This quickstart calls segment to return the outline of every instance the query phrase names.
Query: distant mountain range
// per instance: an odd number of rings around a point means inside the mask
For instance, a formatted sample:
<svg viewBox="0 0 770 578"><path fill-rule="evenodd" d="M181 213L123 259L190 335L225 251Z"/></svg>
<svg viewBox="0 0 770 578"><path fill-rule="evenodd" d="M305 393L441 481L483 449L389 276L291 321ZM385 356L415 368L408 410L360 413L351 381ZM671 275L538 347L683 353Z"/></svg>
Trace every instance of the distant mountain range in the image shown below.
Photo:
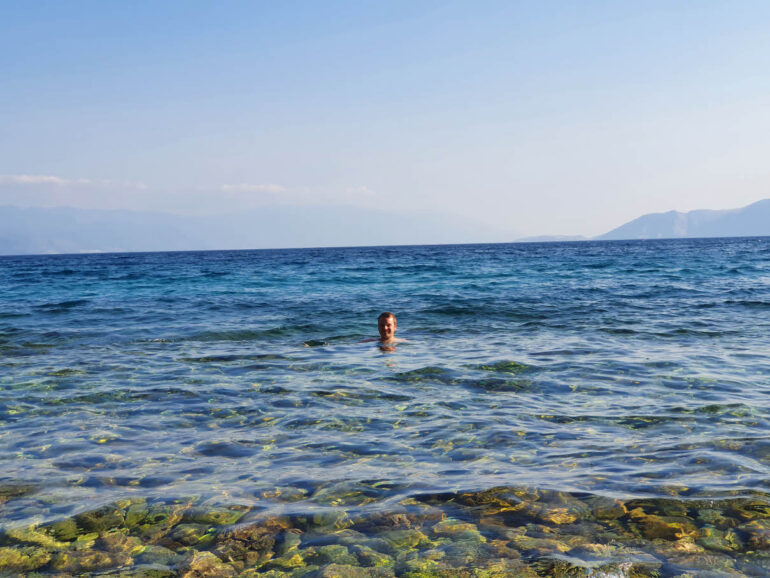
<svg viewBox="0 0 770 578"><path fill-rule="evenodd" d="M676 211L646 214L620 226L602 235L591 238L576 236L542 236L517 239L522 242L546 242L600 240L622 240L715 237L770 236L770 199L765 199L742 208L727 210L696 210L684 213Z"/></svg>
<svg viewBox="0 0 770 578"><path fill-rule="evenodd" d="M770 199L764 199L742 208L729 210L696 210L684 213L675 211L647 214L595 238L601 240L674 238L697 237L727 237L750 236L770 236Z"/></svg>
<svg viewBox="0 0 770 578"><path fill-rule="evenodd" d="M434 213L427 215L404 215L344 206L309 207L271 206L235 214L199 217L183 216L165 213L65 208L22 208L0 205L0 255L25 254L237 249L370 245L434 244L484 242L500 242L508 240L504 231L495 231L453 215Z"/></svg>
<svg viewBox="0 0 770 578"><path fill-rule="evenodd" d="M502 231L495 231L448 214L402 215L344 206L318 207L273 206L229 215L194 217L148 212L91 210L68 208L22 208L0 205L0 255L62 253L311 247L330 246L468 243L479 242L502 242L512 240ZM593 239L574 236L537 236L517 240L532 242L746 236L770 236L770 198L742 208L730 210L697 210L685 213L674 211L644 215Z"/></svg>

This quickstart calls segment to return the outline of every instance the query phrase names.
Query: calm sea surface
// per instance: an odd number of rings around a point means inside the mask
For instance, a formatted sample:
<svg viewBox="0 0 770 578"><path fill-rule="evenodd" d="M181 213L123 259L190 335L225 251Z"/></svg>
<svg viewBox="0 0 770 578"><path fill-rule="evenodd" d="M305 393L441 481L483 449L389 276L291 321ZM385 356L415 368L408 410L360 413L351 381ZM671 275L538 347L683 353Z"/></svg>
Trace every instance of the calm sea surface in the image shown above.
<svg viewBox="0 0 770 578"><path fill-rule="evenodd" d="M220 252L0 257L0 495L0 522L6 527L51 523L127 498L171 500L192 496L207 503L269 513L300 514L343 506L350 515L387 511L408 499L512 487L621 500L677 500L764 499L770 481L770 238L394 247ZM398 335L407 340L390 353L363 339L376 336L376 316L386 309L398 315Z"/></svg>

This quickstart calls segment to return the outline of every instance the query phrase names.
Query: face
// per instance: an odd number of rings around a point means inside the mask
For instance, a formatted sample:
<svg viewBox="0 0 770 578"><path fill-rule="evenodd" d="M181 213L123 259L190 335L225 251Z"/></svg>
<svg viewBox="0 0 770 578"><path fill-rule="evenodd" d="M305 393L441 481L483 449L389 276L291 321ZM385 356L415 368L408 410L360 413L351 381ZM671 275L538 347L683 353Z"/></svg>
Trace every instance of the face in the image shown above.
<svg viewBox="0 0 770 578"><path fill-rule="evenodd" d="M379 320L378 323L378 329L381 339L385 341L392 339L396 330L397 325L395 317L387 317Z"/></svg>

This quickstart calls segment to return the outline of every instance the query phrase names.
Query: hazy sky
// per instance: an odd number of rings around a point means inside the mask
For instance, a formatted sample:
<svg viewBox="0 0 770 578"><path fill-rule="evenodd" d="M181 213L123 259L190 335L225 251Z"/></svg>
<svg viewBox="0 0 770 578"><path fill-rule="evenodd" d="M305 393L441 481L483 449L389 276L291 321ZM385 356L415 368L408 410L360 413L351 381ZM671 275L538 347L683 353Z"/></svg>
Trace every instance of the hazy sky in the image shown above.
<svg viewBox="0 0 770 578"><path fill-rule="evenodd" d="M0 0L0 204L165 210L182 213L223 212L269 203L346 204L404 212L446 211L511 232L511 236L546 234L599 234L649 211L734 208L770 196L770 4L765 1L448 1L139 1L109 2Z"/></svg>

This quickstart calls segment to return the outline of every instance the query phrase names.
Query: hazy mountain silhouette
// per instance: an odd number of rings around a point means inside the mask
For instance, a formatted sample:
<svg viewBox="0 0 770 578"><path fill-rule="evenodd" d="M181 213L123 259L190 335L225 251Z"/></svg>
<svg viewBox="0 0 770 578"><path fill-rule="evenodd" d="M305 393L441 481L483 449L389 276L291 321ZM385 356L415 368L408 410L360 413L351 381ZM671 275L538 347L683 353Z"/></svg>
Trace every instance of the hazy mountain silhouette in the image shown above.
<svg viewBox="0 0 770 578"><path fill-rule="evenodd" d="M673 211L643 215L594 239L602 240L707 237L770 236L770 199L765 199L742 208L729 210L696 210L684 213Z"/></svg>
<svg viewBox="0 0 770 578"><path fill-rule="evenodd" d="M227 249L288 248L294 247L491 242L507 240L505 232L490 229L447 214L403 215L345 206L315 207L273 206L227 215L192 217L164 213L78 209L72 208L23 208L0 205L0 254L27 254Z"/></svg>
<svg viewBox="0 0 770 578"><path fill-rule="evenodd" d="M506 242L511 236L448 214L402 215L346 206L316 207L273 206L227 215L192 217L156 212L90 210L70 208L23 208L0 205L0 254L24 254L278 248L332 246ZM604 240L703 237L770 236L770 199L765 199L742 208L730 210L697 210L684 213L674 211L644 215L593 239ZM583 240L579 237L541 236L519 239L529 241L554 241Z"/></svg>

